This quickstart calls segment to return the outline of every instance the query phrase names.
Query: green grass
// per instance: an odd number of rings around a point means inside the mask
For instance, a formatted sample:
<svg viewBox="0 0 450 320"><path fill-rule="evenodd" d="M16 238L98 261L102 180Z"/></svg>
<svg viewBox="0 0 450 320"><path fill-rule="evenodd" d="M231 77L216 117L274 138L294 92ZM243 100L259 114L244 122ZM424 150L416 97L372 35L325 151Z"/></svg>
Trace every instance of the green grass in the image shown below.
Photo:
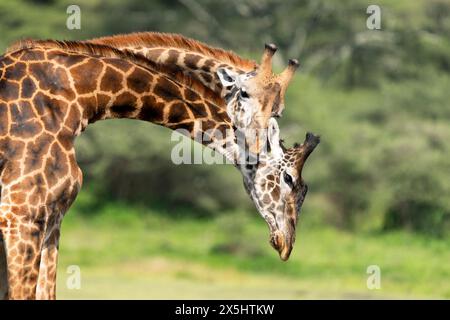
<svg viewBox="0 0 450 320"><path fill-rule="evenodd" d="M378 234L372 233L355 234L322 227L309 226L307 214L303 219L291 259L286 263L281 261L268 243L268 232L264 222L258 217L252 218L246 213L232 212L212 219L190 219L169 213L151 212L147 209L135 209L119 205L112 205L90 218L83 217L76 209L66 217L63 226L60 253L58 284L58 298L65 299L133 298L137 299L188 298L193 299L248 298L252 299L357 298L450 298L450 270L448 266L450 259L450 241L446 239L435 239L404 232ZM66 272L68 265L78 265L81 269L81 290L69 290L65 284L68 276ZM369 290L366 285L367 277L366 268L374 264L381 268L381 290Z"/></svg>

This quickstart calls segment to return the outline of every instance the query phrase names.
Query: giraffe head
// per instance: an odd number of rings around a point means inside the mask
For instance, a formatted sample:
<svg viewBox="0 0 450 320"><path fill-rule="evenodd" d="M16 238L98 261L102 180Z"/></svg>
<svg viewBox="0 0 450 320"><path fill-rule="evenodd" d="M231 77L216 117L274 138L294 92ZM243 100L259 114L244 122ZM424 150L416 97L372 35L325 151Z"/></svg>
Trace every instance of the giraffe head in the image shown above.
<svg viewBox="0 0 450 320"><path fill-rule="evenodd" d="M290 59L287 67L280 75L274 75L272 71L272 58L277 49L275 45L266 43L264 52L259 66L256 70L246 73L240 74L229 69L221 68L217 70L217 74L225 90L225 98L227 106L227 112L235 127L245 134L246 142L251 153L259 154L264 146L266 139L264 134L267 130L270 117L280 117L284 107L284 96L289 83L299 65L298 61L294 59Z"/></svg>
<svg viewBox="0 0 450 320"><path fill-rule="evenodd" d="M286 149L280 144L278 123L271 117L269 124L268 141L269 151L261 153L257 164L245 166L243 170L244 182L245 187L260 213L266 221L270 230L270 243L279 253L281 259L286 261L289 257L295 240L295 231L299 213L307 192L308 188L302 177L302 171L305 161L320 141L319 137L311 133L307 133L305 140L302 144Z"/></svg>

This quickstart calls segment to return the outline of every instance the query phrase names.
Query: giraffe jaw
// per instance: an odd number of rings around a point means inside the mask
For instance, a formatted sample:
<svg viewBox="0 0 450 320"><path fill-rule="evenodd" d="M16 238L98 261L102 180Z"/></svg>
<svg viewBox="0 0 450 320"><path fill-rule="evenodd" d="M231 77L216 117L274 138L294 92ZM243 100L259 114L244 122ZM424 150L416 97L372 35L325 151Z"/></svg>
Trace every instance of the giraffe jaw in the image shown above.
<svg viewBox="0 0 450 320"><path fill-rule="evenodd" d="M293 248L292 244L290 245L285 245L281 252L279 252L279 253L281 260L286 261L289 259L291 252Z"/></svg>
<svg viewBox="0 0 450 320"><path fill-rule="evenodd" d="M281 260L286 261L288 260L292 251L295 242L296 234L296 217L289 219L288 217L293 215L290 213L295 211L295 207L293 205L291 201L284 200L286 201L282 214L278 216L278 219L271 224L266 220L269 224L270 232L271 230L270 242L272 246L278 253Z"/></svg>
<svg viewBox="0 0 450 320"><path fill-rule="evenodd" d="M266 208L257 200L261 198L261 196L255 189L249 176L244 175L247 179L244 178L244 185L246 186L246 190L249 194L255 205L258 212L266 222L269 228L270 234L270 244L279 254L281 260L286 261L289 259L295 240L295 223L288 222L285 217L284 210L281 216L281 220L277 223L274 212L273 212ZM291 205L290 201L287 205Z"/></svg>
<svg viewBox="0 0 450 320"><path fill-rule="evenodd" d="M270 242L273 248L278 251L281 260L286 261L289 259L293 246L293 242L286 239L289 239L284 233L279 230L276 230L276 231L272 233L270 238Z"/></svg>

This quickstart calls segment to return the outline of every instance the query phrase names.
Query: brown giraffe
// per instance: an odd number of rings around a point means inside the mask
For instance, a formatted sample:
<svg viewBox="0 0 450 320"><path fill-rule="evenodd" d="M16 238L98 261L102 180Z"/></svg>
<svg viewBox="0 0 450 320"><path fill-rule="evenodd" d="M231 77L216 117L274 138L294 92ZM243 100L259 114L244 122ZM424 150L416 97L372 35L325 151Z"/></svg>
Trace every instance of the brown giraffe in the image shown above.
<svg viewBox="0 0 450 320"><path fill-rule="evenodd" d="M8 274L9 298L54 298L57 250L60 223L63 215L74 199L81 185L82 175L75 158L73 140L89 123L102 119L126 117L146 120L174 129L182 128L188 130L194 137L196 129L225 131L230 128L228 116L223 108L217 106L222 103L212 91L191 79L179 75L176 79L168 77L164 70L136 56L127 55L107 47L82 45L70 43L47 42L45 46L41 44L25 43L22 48L8 53L1 58L0 107L0 129L1 188L0 223L5 250Z"/></svg>
<svg viewBox="0 0 450 320"><path fill-rule="evenodd" d="M149 121L174 129L185 128L194 137L199 127L202 131L212 129L221 132L231 129L231 124L222 102L215 93L193 79L166 70L136 55L122 52L106 46L81 44L72 42L56 42L34 43L30 42L18 47L1 57L0 98L0 172L1 194L0 217L0 263L0 293L14 299L33 298L55 298L56 267L60 226L63 215L74 200L82 182L82 174L76 162L73 146L74 139L88 124L97 120L124 117ZM213 140L212 147L221 152L227 148L226 140Z"/></svg>
<svg viewBox="0 0 450 320"><path fill-rule="evenodd" d="M304 162L319 142L319 138L309 133L303 145L288 150L278 144L279 128L273 117L280 117L284 108L284 99L287 87L299 63L294 59L289 60L289 66L277 77L272 72L271 59L277 48L274 44L266 45L260 66L250 60L243 59L232 52L212 47L198 41L176 34L152 32L143 32L94 39L87 42L104 44L143 55L153 61L183 72L198 80L226 99L227 111L234 125L244 130L248 143L255 136L254 132L260 128L267 129L270 122L269 147L273 150L269 153L263 152L259 153L259 164L240 167L246 189L261 214L268 223L271 234L271 243L279 252L282 259L287 261L295 240L295 229L297 216L292 213L299 212L308 188L300 176ZM256 106L256 112L252 113L247 105ZM249 97L257 97L257 102L249 101ZM257 147L255 151L262 151Z"/></svg>
<svg viewBox="0 0 450 320"><path fill-rule="evenodd" d="M294 245L296 233L296 227L299 213L307 193L308 188L302 177L302 171L306 160L321 140L312 133L307 133L305 140L301 145L295 144L293 148L286 149L280 142L278 125L275 119L271 117L268 130L268 143L270 152L262 152L259 156L258 164L242 167L241 171L243 175L245 188L253 201L258 211L268 224L270 235L270 243L278 252L282 260L286 261L289 257Z"/></svg>
<svg viewBox="0 0 450 320"><path fill-rule="evenodd" d="M197 79L217 93L224 97L228 106L227 111L234 124L244 132L247 144L252 152L258 154L265 145L265 134L270 117L280 117L284 108L284 100L287 87L293 75L299 64L294 58L290 60L287 68L279 75L274 75L272 71L272 57L278 48L273 44L267 44L259 66L253 61L241 58L232 52L210 46L199 41L176 34L152 32L137 33L105 37L89 40L89 43L105 44L122 50L126 50L143 55L153 61L178 71L182 71L192 77Z"/></svg>
<svg viewBox="0 0 450 320"><path fill-rule="evenodd" d="M271 243L279 252L282 259L287 260L294 244L297 217L291 214L299 211L307 191L307 187L301 177L302 168L305 160L319 142L319 138L309 133L303 145L287 150L278 145L278 126L272 117L280 117L284 108L284 99L287 87L299 64L296 59L291 59L287 68L278 76L273 75L271 59L277 48L274 44L266 45L260 65L250 60L243 59L232 52L212 47L198 41L176 34L152 32L141 32L93 39L87 42L104 44L143 55L153 61L178 71L180 70L201 82L226 99L227 111L233 124L244 131L247 143L260 142L254 139L259 128L264 128L259 131L265 134L270 122L272 134L270 146L273 150L270 154L261 151L262 143L252 150L259 154L260 160L257 165L239 167L244 179L244 184L260 213L268 223L271 234ZM299 203L295 206L285 206L285 202L279 202L280 198L290 199L287 203ZM294 155L306 154L304 159ZM276 221L281 221L278 229ZM291 217L288 222L284 217ZM257 97L253 101L248 98ZM256 107L254 112L248 111ZM266 140L263 135L260 140ZM307 151L303 152L304 147Z"/></svg>

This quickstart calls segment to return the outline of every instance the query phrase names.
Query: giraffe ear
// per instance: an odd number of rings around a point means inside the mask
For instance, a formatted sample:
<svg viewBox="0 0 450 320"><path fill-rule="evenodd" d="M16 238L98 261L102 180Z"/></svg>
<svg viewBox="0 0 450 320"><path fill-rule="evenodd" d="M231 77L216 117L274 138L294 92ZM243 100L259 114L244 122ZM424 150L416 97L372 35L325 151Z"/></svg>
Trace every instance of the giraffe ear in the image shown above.
<svg viewBox="0 0 450 320"><path fill-rule="evenodd" d="M268 132L268 142L270 146L271 153L274 158L282 158L283 156L283 150L280 144L279 126L275 118L271 117L269 121Z"/></svg>
<svg viewBox="0 0 450 320"><path fill-rule="evenodd" d="M238 78L238 74L231 70L223 68L219 68L216 72L223 87L227 87L232 86L236 84Z"/></svg>

